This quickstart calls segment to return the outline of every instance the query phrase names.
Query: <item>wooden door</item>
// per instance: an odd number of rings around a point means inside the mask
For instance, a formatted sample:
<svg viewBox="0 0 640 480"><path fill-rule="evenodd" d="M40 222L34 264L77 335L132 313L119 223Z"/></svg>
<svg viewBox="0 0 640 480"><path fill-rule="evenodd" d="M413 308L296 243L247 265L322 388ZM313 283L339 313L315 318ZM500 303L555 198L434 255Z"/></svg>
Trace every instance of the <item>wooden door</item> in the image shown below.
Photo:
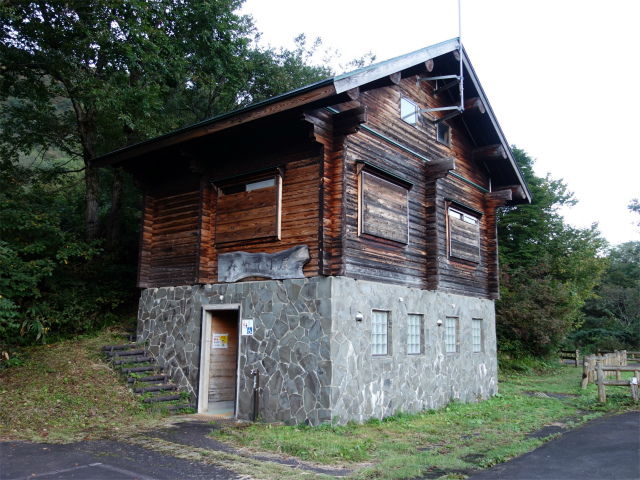
<svg viewBox="0 0 640 480"><path fill-rule="evenodd" d="M209 403L235 401L238 342L238 310L231 311L211 311L211 341L208 398Z"/></svg>

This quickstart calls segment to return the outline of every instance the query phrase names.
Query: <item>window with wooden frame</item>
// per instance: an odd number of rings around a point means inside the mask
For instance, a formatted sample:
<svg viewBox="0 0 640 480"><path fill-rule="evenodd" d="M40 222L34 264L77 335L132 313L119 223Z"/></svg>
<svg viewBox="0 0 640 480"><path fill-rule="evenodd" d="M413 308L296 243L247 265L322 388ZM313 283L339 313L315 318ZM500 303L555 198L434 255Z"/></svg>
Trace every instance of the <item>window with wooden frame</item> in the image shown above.
<svg viewBox="0 0 640 480"><path fill-rule="evenodd" d="M480 233L479 218L461 209L451 205L448 209L448 227L449 253L450 257L456 258L475 263L480 263Z"/></svg>
<svg viewBox="0 0 640 480"><path fill-rule="evenodd" d="M383 170L364 162L357 162L358 178L358 235L368 235L408 245L409 236L408 193L412 184Z"/></svg>
<svg viewBox="0 0 640 480"><path fill-rule="evenodd" d="M282 175L280 171L272 170L261 174L223 180L214 182L218 188L215 225L215 245L237 242L255 240L280 240L281 233Z"/></svg>
<svg viewBox="0 0 640 480"><path fill-rule="evenodd" d="M404 97L401 97L400 102L400 109L401 119L406 122L412 125L417 125L418 121L418 105Z"/></svg>

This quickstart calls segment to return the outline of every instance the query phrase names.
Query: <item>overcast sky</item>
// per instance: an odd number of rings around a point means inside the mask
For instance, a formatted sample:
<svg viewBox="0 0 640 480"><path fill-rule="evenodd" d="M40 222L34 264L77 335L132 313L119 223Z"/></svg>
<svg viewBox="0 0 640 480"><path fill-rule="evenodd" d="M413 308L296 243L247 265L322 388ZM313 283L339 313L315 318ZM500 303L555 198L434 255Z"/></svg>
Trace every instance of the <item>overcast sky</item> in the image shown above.
<svg viewBox="0 0 640 480"><path fill-rule="evenodd" d="M537 160L535 168L538 175L549 173L553 179L563 178L579 201L578 205L564 212L565 219L574 226L586 227L597 221L602 233L612 245L640 239L639 227L633 227L634 215L626 208L632 198L640 198L640 120L640 98L636 86L640 71L638 56L640 45L640 0L516 0L462 0L462 41L509 143L525 150ZM324 47L340 50L344 62L372 51L377 57L376 62L407 53L458 36L458 0L399 0L379 2L356 0L246 0L242 12L252 15L265 44L293 48L293 38L303 32L310 41L321 36Z"/></svg>

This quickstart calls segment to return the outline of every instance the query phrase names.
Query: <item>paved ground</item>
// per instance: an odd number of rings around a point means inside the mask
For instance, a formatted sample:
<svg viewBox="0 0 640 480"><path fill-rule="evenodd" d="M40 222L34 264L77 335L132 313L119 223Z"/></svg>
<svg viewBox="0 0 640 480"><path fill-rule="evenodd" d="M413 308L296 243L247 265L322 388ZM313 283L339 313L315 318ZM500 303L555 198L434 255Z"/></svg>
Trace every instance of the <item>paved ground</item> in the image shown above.
<svg viewBox="0 0 640 480"><path fill-rule="evenodd" d="M589 422L585 425L565 433L560 437L543 445L537 449L513 460L472 476L471 480L495 480L499 479L520 480L636 480L640 479L640 412L636 411L618 415L602 417Z"/></svg>
<svg viewBox="0 0 640 480"><path fill-rule="evenodd" d="M222 480L246 478L214 465L186 460L140 446L121 442L103 440L62 445L15 442L0 442L0 479L68 479L123 480L207 479ZM640 411L612 416L602 417L573 430L527 454L483 472L470 476L471 480L505 479L514 480L640 480ZM172 448L184 445L191 449L234 452L233 449L206 436L212 427L204 422L184 422L167 429L147 433L150 443L156 446L161 442L171 442ZM249 456L258 461L276 461L287 468L306 470L309 478L316 472L339 476L349 473L345 470L320 470L292 459ZM547 435L554 432L543 432Z"/></svg>
<svg viewBox="0 0 640 480"><path fill-rule="evenodd" d="M217 480L238 479L238 476L217 466L200 464L151 451L138 446L125 443L109 441L97 441L93 442L81 442L63 445L13 442L0 442L0 479L35 479L134 480L213 479Z"/></svg>

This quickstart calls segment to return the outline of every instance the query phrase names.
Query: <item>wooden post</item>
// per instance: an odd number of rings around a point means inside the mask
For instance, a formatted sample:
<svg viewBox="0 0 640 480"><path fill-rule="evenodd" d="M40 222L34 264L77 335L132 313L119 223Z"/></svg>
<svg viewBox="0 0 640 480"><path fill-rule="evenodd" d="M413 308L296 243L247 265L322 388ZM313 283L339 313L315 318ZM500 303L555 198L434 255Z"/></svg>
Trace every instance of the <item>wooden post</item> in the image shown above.
<svg viewBox="0 0 640 480"><path fill-rule="evenodd" d="M630 384L633 400L637 402L639 399L638 388L638 384L639 378L638 380L637 372L633 372L636 376L630 380Z"/></svg>
<svg viewBox="0 0 640 480"><path fill-rule="evenodd" d="M587 360L588 356L584 356L583 359L583 373L582 378L581 387L583 390L587 387L589 380L589 361Z"/></svg>
<svg viewBox="0 0 640 480"><path fill-rule="evenodd" d="M598 393L598 400L602 403L606 403L606 396L605 385L604 383L605 379L603 369L603 360L597 360L596 365Z"/></svg>
<svg viewBox="0 0 640 480"><path fill-rule="evenodd" d="M578 368L579 364L579 351L577 348L575 351L575 367Z"/></svg>

